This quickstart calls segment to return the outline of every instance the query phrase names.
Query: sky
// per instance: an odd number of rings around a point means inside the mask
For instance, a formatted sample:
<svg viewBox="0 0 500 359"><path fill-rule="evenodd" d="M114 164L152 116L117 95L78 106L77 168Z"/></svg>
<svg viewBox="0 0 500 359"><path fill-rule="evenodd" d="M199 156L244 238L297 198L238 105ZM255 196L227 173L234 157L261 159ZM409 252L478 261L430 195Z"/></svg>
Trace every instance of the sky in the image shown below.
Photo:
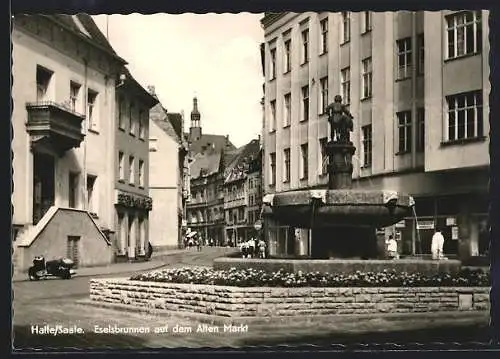
<svg viewBox="0 0 500 359"><path fill-rule="evenodd" d="M260 134L262 125L262 112L260 102L263 95L262 90L263 79L259 47L263 39L263 31L260 25L261 14L239 13L241 14L181 14L175 15L165 14L143 15L139 14L121 15L98 15L93 17L102 32L106 35L106 18L108 18L108 39L117 53L129 63L128 68L139 83L144 86L153 85L162 105L170 112L185 112L185 131L189 128L193 97L197 96L203 133L229 135L232 142L238 147L249 142Z"/></svg>

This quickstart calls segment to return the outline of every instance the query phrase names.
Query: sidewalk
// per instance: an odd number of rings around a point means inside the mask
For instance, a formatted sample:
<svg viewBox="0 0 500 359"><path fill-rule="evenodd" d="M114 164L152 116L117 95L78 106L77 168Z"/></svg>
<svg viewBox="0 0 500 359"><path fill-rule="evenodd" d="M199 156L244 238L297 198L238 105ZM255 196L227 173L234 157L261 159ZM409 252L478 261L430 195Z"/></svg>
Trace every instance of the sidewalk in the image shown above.
<svg viewBox="0 0 500 359"><path fill-rule="evenodd" d="M177 257L183 255L192 256L201 254L195 250L179 249L154 254L150 261L142 262L131 262L115 263L105 266L87 267L77 268L77 277L85 277L112 274L127 273L137 271L144 271L158 269L172 262L171 257ZM27 273L14 273L12 277L12 282L16 282L29 281ZM213 247L218 249L216 250L206 249L202 253L207 254L217 252L222 256L225 251L220 249L220 247Z"/></svg>

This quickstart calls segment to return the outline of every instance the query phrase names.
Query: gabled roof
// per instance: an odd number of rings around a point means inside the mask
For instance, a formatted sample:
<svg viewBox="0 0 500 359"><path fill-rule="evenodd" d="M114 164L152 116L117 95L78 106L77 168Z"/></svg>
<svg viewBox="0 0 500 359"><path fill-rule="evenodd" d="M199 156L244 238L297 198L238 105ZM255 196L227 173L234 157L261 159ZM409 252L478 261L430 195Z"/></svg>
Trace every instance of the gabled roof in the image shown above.
<svg viewBox="0 0 500 359"><path fill-rule="evenodd" d="M148 105L150 109L157 105L159 102L158 98L143 87L133 76L129 69L123 65L122 72L125 76L124 83L117 86L117 89L123 86L140 98L143 103Z"/></svg>
<svg viewBox="0 0 500 359"><path fill-rule="evenodd" d="M127 64L127 61L118 56L114 49L95 23L90 15L84 13L80 13L75 15L64 14L42 15L27 15L30 16L42 16L62 26L81 37L84 40L103 50L123 64Z"/></svg>
<svg viewBox="0 0 500 359"><path fill-rule="evenodd" d="M193 158L193 162L191 163L190 170L191 179L196 179L202 177L207 177L214 174L218 173L220 169L221 165L221 159L222 153L218 152L210 151L211 152L200 153L196 154Z"/></svg>
<svg viewBox="0 0 500 359"><path fill-rule="evenodd" d="M167 116L175 131L178 137L180 138L182 137L183 129L183 122L182 115L179 113L173 113L167 112Z"/></svg>
<svg viewBox="0 0 500 359"><path fill-rule="evenodd" d="M212 148L213 150L218 152L223 151L231 151L237 148L231 143L227 137L222 135L206 134L202 134L201 138L197 141L190 144L190 150L193 155L199 153L203 152L203 148L208 149ZM189 140L189 134L187 133L185 135Z"/></svg>
<svg viewBox="0 0 500 359"><path fill-rule="evenodd" d="M246 178L249 168L250 163L259 156L260 150L260 145L259 140L255 139L239 149L238 149L237 153L228 164L224 173L225 183L228 183L244 179Z"/></svg>
<svg viewBox="0 0 500 359"><path fill-rule="evenodd" d="M177 134L174 128L169 120L167 110L163 107L161 103L158 102L150 111L150 120L152 121L161 129L178 143L181 144L181 138Z"/></svg>

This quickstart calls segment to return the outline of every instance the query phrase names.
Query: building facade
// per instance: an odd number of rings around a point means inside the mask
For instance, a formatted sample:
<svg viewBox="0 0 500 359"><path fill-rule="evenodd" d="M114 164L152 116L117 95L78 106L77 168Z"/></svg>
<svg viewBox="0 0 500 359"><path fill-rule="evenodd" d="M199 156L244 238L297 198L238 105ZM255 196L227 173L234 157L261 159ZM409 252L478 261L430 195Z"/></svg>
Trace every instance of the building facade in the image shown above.
<svg viewBox="0 0 500 359"><path fill-rule="evenodd" d="M150 172L150 194L155 204L150 217L150 240L155 252L160 252L167 249L180 248L182 235L182 224L185 219L185 201L188 195L185 185L186 168L187 150L187 144L182 137L183 120L181 114L171 114L159 103L150 111Z"/></svg>
<svg viewBox="0 0 500 359"><path fill-rule="evenodd" d="M237 245L257 235L254 226L255 223L260 216L260 205L262 197L260 192L261 184L261 175L259 163L260 145L260 140L252 140L251 142L239 149L225 168L223 192L224 196L225 228L225 242L230 245Z"/></svg>
<svg viewBox="0 0 500 359"><path fill-rule="evenodd" d="M206 245L212 240L215 245L222 245L224 238L224 195L222 190L223 182L223 154L210 149L208 152L198 153L192 159L193 161L190 166L190 187L191 197L187 207L187 222L188 228L198 233Z"/></svg>
<svg viewBox="0 0 500 359"><path fill-rule="evenodd" d="M487 228L489 163L488 116L489 73L488 11L409 12L267 13L261 21L265 31L264 57L265 87L265 117L263 139L264 193L274 193L303 188L327 188L325 144L329 141L329 130L325 108L339 93L354 116L355 124L351 138L357 149L354 159L353 187L363 189L391 189L408 193L416 199L416 218L408 218L386 231L397 235L400 254L425 256L430 253L430 241L435 228L441 228L446 239L444 249L445 255L464 259L488 253ZM293 245L294 231L274 223L266 223L266 232L270 240L269 248L275 248L275 255L283 255L290 251L304 251L302 245ZM303 231L299 241L309 242L308 231Z"/></svg>
<svg viewBox="0 0 500 359"><path fill-rule="evenodd" d="M153 202L149 194L149 170L150 164L149 157L149 110L158 103L156 97L145 89L136 81L128 70L124 67L116 87L116 98L115 102L117 107L116 115L115 140L116 169L114 178L115 190L114 202L115 206L115 237L117 260L140 260L146 258L149 241L149 214L152 209Z"/></svg>
<svg viewBox="0 0 500 359"><path fill-rule="evenodd" d="M229 139L228 135L205 134L202 130L201 119L201 114L198 107L198 100L194 97L189 132L184 134L188 143L189 153L187 159L188 166L184 180L189 183L189 188L186 188L187 199L186 204L186 228L200 233L204 240L212 240L218 245L222 245L224 241L224 200L223 195L224 169L236 149Z"/></svg>
<svg viewBox="0 0 500 359"><path fill-rule="evenodd" d="M12 116L12 122L14 134L12 142L13 158L13 180L15 184L12 197L14 208L13 218L14 264L21 270L27 269L35 255L43 255L48 259L60 257L70 257L80 266L111 263L114 256L112 241L109 235L114 229L114 215L115 113L115 88L121 69L126 62L117 55L90 17L84 14L74 15L16 15L13 20L12 42L13 46L13 73L12 96L14 104Z"/></svg>

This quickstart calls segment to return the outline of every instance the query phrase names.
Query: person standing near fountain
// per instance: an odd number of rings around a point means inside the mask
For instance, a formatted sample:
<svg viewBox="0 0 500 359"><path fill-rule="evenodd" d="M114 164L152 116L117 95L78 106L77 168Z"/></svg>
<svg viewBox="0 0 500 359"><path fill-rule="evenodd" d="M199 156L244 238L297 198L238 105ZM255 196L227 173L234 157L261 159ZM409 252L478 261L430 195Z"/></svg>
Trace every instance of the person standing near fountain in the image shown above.
<svg viewBox="0 0 500 359"><path fill-rule="evenodd" d="M443 259L444 257L443 255L444 237L441 232L439 228L437 228L432 238L431 245L431 247L432 259L437 260Z"/></svg>

